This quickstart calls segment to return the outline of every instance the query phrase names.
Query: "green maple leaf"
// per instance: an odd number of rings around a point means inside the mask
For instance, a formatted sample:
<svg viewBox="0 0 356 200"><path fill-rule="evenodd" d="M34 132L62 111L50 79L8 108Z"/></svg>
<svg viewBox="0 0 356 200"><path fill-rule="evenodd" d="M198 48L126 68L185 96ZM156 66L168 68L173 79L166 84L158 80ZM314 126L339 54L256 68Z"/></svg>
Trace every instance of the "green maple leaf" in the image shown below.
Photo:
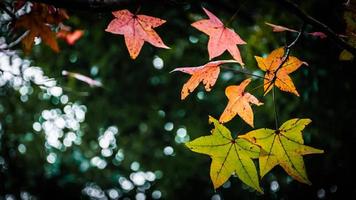
<svg viewBox="0 0 356 200"><path fill-rule="evenodd" d="M214 124L215 128L211 131L211 135L198 138L190 142L186 143L186 146L195 152L209 155L212 159L210 175L215 189L219 187L225 183L234 172L241 181L261 193L264 193L259 185L259 180L256 168L252 158L258 158L260 154L260 149L259 147L244 139L237 138L233 139L229 130L212 117L209 117L209 122Z"/></svg>
<svg viewBox="0 0 356 200"><path fill-rule="evenodd" d="M323 153L325 151L304 145L304 141L302 135L302 130L312 121L309 119L291 119L286 122L277 130L273 130L265 128L254 130L244 135L240 135L239 138L243 138L248 140L253 143L258 145L262 148L261 152L265 152L259 157L260 175L262 177L278 164L291 176L302 183L311 184L307 176L303 159L303 155L319 153Z"/></svg>

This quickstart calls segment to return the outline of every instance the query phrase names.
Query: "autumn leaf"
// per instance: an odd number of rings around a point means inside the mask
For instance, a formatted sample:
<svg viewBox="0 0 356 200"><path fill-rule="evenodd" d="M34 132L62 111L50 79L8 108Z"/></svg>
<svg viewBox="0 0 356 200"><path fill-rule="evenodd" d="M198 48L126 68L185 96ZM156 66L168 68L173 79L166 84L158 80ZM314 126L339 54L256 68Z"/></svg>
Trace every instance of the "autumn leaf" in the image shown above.
<svg viewBox="0 0 356 200"><path fill-rule="evenodd" d="M116 18L111 21L107 27L106 31L116 34L124 35L126 45L128 49L130 55L132 59L135 59L138 55L144 43L144 41L148 42L154 46L161 48L169 49L169 47L165 45L157 33L152 29L161 25L167 21L158 18L145 15L136 15L125 9L126 10L121 10L113 12L112 13Z"/></svg>
<svg viewBox="0 0 356 200"><path fill-rule="evenodd" d="M211 89L215 84L220 72L220 65L228 63L237 63L237 61L233 60L220 60L218 61L213 61L201 66L195 67L183 67L174 69L172 72L176 71L180 71L191 75L191 77L184 85L181 92L181 98L182 100L186 98L190 93L191 92L193 92L200 82L203 82L206 91L210 91Z"/></svg>
<svg viewBox="0 0 356 200"><path fill-rule="evenodd" d="M302 183L311 184L307 176L302 155L321 153L325 151L304 145L304 141L302 135L302 130L312 121L309 119L296 119L287 120L278 130L273 130L265 128L254 130L244 135L240 135L239 138L244 138L255 144L260 146L265 153L261 155L259 159L260 172L261 178L278 164L292 177Z"/></svg>
<svg viewBox="0 0 356 200"><path fill-rule="evenodd" d="M218 188L226 182L232 174L236 174L241 181L261 193L263 192L260 186L256 168L251 158L258 158L260 153L260 148L244 139L233 139L229 130L215 119L209 115L209 122L214 124L215 128L211 131L211 135L198 138L190 142L187 142L186 145L189 149L195 152L209 155L212 159L210 171L210 176L215 189Z"/></svg>
<svg viewBox="0 0 356 200"><path fill-rule="evenodd" d="M275 32L283 32L287 31L296 33L298 32L297 30L288 28L283 26L270 23L266 22L265 23L265 24L271 27L272 27L272 31ZM327 38L327 35L325 33L317 31L318 32L311 32L305 33L312 36L313 36L317 38L323 39Z"/></svg>
<svg viewBox="0 0 356 200"><path fill-rule="evenodd" d="M246 44L246 42L242 40L238 34L236 34L234 30L226 27L216 16L209 11L203 7L204 12L208 15L209 19L200 20L191 24L194 27L208 35L209 35L208 49L209 55L210 60L220 55L227 50L232 56L235 60L243 66L244 64L241 57L240 52L236 45Z"/></svg>
<svg viewBox="0 0 356 200"><path fill-rule="evenodd" d="M57 42L55 33L51 29L51 25L56 25L62 21L68 18L68 16L64 10L55 8L55 7L44 4L35 3L32 7L30 13L23 15L18 19L16 21L14 27L17 28L22 28L29 31L27 35L22 39L22 43L24 48L25 53L29 53L33 46L35 37L41 37L44 43L48 45L50 48L56 52L59 52L59 48Z"/></svg>
<svg viewBox="0 0 356 200"><path fill-rule="evenodd" d="M311 32L309 33L308 34L318 38L323 39L327 38L327 35L325 33L321 32L317 32L319 31L315 32Z"/></svg>
<svg viewBox="0 0 356 200"><path fill-rule="evenodd" d="M73 31L61 29L57 34L57 37L66 41L66 43L70 45L74 45L76 42L78 40L83 36L84 32L83 30L75 30Z"/></svg>
<svg viewBox="0 0 356 200"><path fill-rule="evenodd" d="M102 87L103 85L100 81L96 80L93 79L89 77L79 73L66 71L67 70L63 70L62 73L63 76L66 76L71 77L78 80L86 83L91 87Z"/></svg>
<svg viewBox="0 0 356 200"><path fill-rule="evenodd" d="M288 56L284 62L285 57L284 56L285 51L283 47L273 50L266 58L258 57L260 56L255 56L258 66L261 70L266 71L264 82L264 93L265 95L275 86L283 91L292 93L298 96L300 96L296 89L291 78L290 78L289 74L293 72L299 68L303 64L307 65L307 63L302 61L297 58L292 56Z"/></svg>
<svg viewBox="0 0 356 200"><path fill-rule="evenodd" d="M297 30L291 29L283 26L270 23L266 22L265 23L265 24L271 27L272 27L273 32L282 32L286 31L293 32L298 32Z"/></svg>
<svg viewBox="0 0 356 200"><path fill-rule="evenodd" d="M246 79L239 85L228 86L225 91L226 96L227 96L229 101L227 106L226 107L219 120L222 124L229 121L237 114L247 123L252 127L254 127L253 122L253 112L251 107L250 104L254 104L258 106L263 105L256 97L245 91L246 86L251 82L251 79Z"/></svg>

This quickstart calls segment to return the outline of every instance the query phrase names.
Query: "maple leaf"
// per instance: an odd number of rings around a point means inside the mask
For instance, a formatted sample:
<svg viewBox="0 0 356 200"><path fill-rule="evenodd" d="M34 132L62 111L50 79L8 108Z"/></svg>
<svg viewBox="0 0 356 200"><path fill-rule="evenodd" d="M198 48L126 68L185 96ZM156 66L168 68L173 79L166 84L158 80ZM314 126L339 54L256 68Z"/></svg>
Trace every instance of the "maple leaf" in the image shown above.
<svg viewBox="0 0 356 200"><path fill-rule="evenodd" d="M38 3L34 3L31 8L31 12L27 14L23 15L18 19L16 21L14 27L17 28L21 28L25 29L29 31L27 35L22 39L22 43L24 48L25 53L29 53L33 46L35 37L41 37L44 43L48 45L50 48L56 52L59 52L59 48L57 42L55 33L51 31L51 25L56 25L62 21L69 18L65 10L56 8L52 6L49 6L45 4Z"/></svg>
<svg viewBox="0 0 356 200"><path fill-rule="evenodd" d="M246 139L262 148L261 152L266 151L259 157L260 175L262 177L278 164L291 176L302 183L311 184L307 176L302 155L321 153L325 151L304 145L304 141L302 135L302 130L312 121L309 119L296 119L287 120L278 130L273 130L265 128L254 130L244 135L238 137Z"/></svg>
<svg viewBox="0 0 356 200"><path fill-rule="evenodd" d="M76 42L78 40L83 36L84 32L83 30L75 30L73 31L61 29L57 34L57 37L66 41L66 43L70 45L74 45Z"/></svg>
<svg viewBox="0 0 356 200"><path fill-rule="evenodd" d="M296 89L291 78L290 78L289 74L293 72L299 68L303 64L307 65L307 63L302 61L297 58L292 56L288 56L284 62L284 53L285 51L283 47L280 47L269 54L266 59L258 56L255 56L258 66L261 70L266 71L264 82L264 96L275 86L284 91L292 93L298 96L300 96ZM284 64L281 66L282 62Z"/></svg>
<svg viewBox="0 0 356 200"><path fill-rule="evenodd" d="M226 27L216 16L209 11L203 7L204 12L208 15L209 19L200 20L191 24L194 27L208 35L209 35L208 49L209 55L210 60L220 55L227 50L231 54L233 58L237 61L243 66L244 64L241 57L240 52L236 45L246 44L246 42L242 40L238 34L236 34L234 30Z"/></svg>
<svg viewBox="0 0 356 200"><path fill-rule="evenodd" d="M253 158L258 158L260 153L259 147L244 139L233 139L229 130L215 119L209 115L209 122L214 124L214 128L211 132L211 135L198 138L190 142L185 143L188 148L195 152L209 155L212 159L210 171L210 176L215 189L218 188L226 182L234 172L242 182L258 191L259 193L264 193L259 185L259 181L257 171L252 159Z"/></svg>
<svg viewBox="0 0 356 200"><path fill-rule="evenodd" d="M228 86L225 91L226 96L227 96L229 101L219 120L222 124L229 121L237 114L247 123L252 127L254 127L253 122L253 112L250 103L258 106L263 105L256 97L245 91L246 86L251 82L251 79L246 79L239 85Z"/></svg>
<svg viewBox="0 0 356 200"><path fill-rule="evenodd" d="M237 63L237 61L233 60L221 60L217 61L213 61L201 66L195 67L185 67L177 68L170 72L179 71L192 75L190 79L184 84L181 93L181 98L182 100L186 98L190 93L191 92L193 92L200 82L203 82L206 91L210 91L211 89L215 84L220 72L220 65L228 63Z"/></svg>
<svg viewBox="0 0 356 200"><path fill-rule="evenodd" d="M327 35L325 33L321 32L311 32L307 34L311 35L315 37L320 37L318 38L323 39L327 38Z"/></svg>
<svg viewBox="0 0 356 200"><path fill-rule="evenodd" d="M31 50L33 46L35 37L41 37L44 43L48 45L53 51L58 52L59 52L59 48L56 39L55 33L53 33L42 16L37 14L32 12L30 13L22 16L16 21L15 26L17 28L23 28L30 31L29 32L22 40L22 42L24 49L25 53L29 53Z"/></svg>
<svg viewBox="0 0 356 200"><path fill-rule="evenodd" d="M157 33L152 29L161 25L167 21L158 18L145 15L138 15L132 14L129 10L125 10L121 10L113 12L112 13L116 18L111 21L105 31L110 32L116 34L124 35L126 45L128 49L130 55L132 59L135 59L138 55L144 43L144 41L148 42L154 46L161 48L169 49L169 47L165 45Z"/></svg>

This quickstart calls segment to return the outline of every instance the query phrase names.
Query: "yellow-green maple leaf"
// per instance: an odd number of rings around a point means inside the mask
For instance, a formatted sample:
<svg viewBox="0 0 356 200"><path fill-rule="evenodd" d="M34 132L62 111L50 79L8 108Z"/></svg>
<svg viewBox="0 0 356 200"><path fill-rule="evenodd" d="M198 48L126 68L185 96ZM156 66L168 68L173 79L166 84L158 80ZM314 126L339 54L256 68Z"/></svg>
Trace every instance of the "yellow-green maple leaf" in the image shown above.
<svg viewBox="0 0 356 200"><path fill-rule="evenodd" d="M302 130L312 121L309 119L296 119L287 120L278 130L273 130L265 128L255 130L251 131L244 135L240 135L239 138L244 138L255 144L259 145L262 149L261 152L265 152L259 158L260 175L262 177L278 164L291 176L302 183L311 184L307 176L304 163L302 156L308 154L322 153L325 151L304 145L304 141L302 135Z"/></svg>
<svg viewBox="0 0 356 200"><path fill-rule="evenodd" d="M214 124L215 128L211 131L211 135L198 138L190 142L186 143L186 146L195 152L209 155L212 159L210 175L215 189L219 187L225 183L234 172L237 175L241 181L258 191L259 193L264 193L259 185L259 181L257 171L252 158L258 158L260 153L260 148L257 146L244 139L233 139L229 130L212 117L209 117L209 122Z"/></svg>

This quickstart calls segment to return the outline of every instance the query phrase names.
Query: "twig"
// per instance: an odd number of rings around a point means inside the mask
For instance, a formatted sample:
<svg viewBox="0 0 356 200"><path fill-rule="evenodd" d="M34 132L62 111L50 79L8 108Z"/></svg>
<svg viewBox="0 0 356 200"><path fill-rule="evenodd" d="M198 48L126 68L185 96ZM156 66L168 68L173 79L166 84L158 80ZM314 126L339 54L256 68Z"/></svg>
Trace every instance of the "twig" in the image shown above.
<svg viewBox="0 0 356 200"><path fill-rule="evenodd" d="M59 8L73 9L78 10L86 10L105 11L113 11L124 7L132 4L132 0L79 0L59 0L61 1L55 0L31 0L34 2L49 4L55 6ZM153 1L149 1L149 2L154 3Z"/></svg>
<svg viewBox="0 0 356 200"><path fill-rule="evenodd" d="M302 10L301 10L297 4L288 0L274 0L278 2L292 13L304 21L304 22L309 24L322 31L323 32L336 43L341 47L345 49L351 53L355 56L356 56L356 48L355 48L347 43L337 34L329 27L316 19L312 17Z"/></svg>
<svg viewBox="0 0 356 200"><path fill-rule="evenodd" d="M252 76L263 79L267 79L266 78L255 74L249 72L243 71L236 69L225 66L220 66L220 68L233 71L233 72L246 74L247 75Z"/></svg>
<svg viewBox="0 0 356 200"><path fill-rule="evenodd" d="M237 9L231 17L227 22L225 25L227 27L229 27L232 22L236 17L239 12L246 2L248 0L244 0Z"/></svg>
<svg viewBox="0 0 356 200"><path fill-rule="evenodd" d="M6 13L14 20L17 18L16 15L7 8L6 5L1 2L0 3L0 9L4 11Z"/></svg>
<svg viewBox="0 0 356 200"><path fill-rule="evenodd" d="M29 33L31 31L28 30L25 32L19 37L14 41L10 43L7 47L7 49L9 49L13 47L22 41L24 37L26 37Z"/></svg>
<svg viewBox="0 0 356 200"><path fill-rule="evenodd" d="M283 57L282 56L282 61L279 65L275 72L274 71L274 76L267 88L266 92L269 91L269 87L276 81L278 72L287 61L289 57L291 48L295 45L300 38L304 31L305 25L305 23L303 23L303 24L299 31L297 36L296 37L290 44L285 47L285 51ZM278 119L278 115L276 103L275 87L273 87L272 90L272 96L274 107L275 122L275 126L276 130L278 130L279 124Z"/></svg>
<svg viewBox="0 0 356 200"><path fill-rule="evenodd" d="M282 61L279 65L274 73L273 79L271 80L269 85L267 87L266 92L268 92L270 87L273 85L277 78L277 74L278 72L287 61L290 54L290 52L291 48L295 45L300 38L304 31L305 25L305 23L303 23L302 27L301 27L299 32L295 39L288 45L285 48L284 56L282 57Z"/></svg>

